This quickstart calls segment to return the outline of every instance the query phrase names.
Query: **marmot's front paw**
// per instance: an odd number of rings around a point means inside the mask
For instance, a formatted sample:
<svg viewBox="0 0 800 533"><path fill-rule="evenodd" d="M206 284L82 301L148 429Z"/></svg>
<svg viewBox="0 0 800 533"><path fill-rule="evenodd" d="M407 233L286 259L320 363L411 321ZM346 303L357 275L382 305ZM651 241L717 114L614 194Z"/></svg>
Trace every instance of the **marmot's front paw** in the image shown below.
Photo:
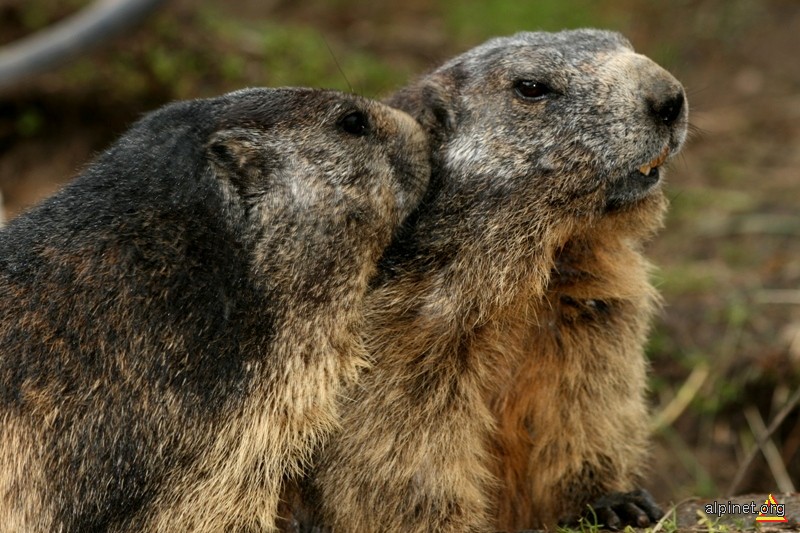
<svg viewBox="0 0 800 533"><path fill-rule="evenodd" d="M635 527L646 527L657 522L664 514L648 492L642 488L634 491L624 493L620 492L612 492L600 498L591 506L598 523L612 530L617 530L629 525Z"/></svg>

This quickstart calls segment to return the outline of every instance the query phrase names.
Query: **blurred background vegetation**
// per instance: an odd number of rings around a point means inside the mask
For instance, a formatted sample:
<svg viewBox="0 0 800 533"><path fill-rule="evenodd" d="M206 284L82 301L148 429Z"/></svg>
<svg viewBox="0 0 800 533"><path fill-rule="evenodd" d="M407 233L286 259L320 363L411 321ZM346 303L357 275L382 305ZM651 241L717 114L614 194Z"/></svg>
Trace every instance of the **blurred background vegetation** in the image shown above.
<svg viewBox="0 0 800 533"><path fill-rule="evenodd" d="M653 274L666 302L647 350L653 366L652 403L656 422L654 459L646 485L664 503L691 495L724 496L745 455L753 448L761 423L768 424L800 384L800 51L800 3L795 0L674 0L666 2L623 0L598 2L589 0L390 0L363 2L352 0L171 0L141 25L81 58L0 93L0 185L10 217L57 189L144 112L171 100L214 95L245 86L307 85L329 87L379 98L447 58L491 37L523 30L554 30L584 26L613 28L627 34L637 49L669 68L687 87L692 110L693 135L682 157L671 166L668 189L673 206L665 230L648 248L658 268ZM789 483L800 487L800 416L795 408L770 439L771 463L759 453L736 492L774 492ZM74 13L88 2L81 0L0 0L0 44L10 42Z"/></svg>

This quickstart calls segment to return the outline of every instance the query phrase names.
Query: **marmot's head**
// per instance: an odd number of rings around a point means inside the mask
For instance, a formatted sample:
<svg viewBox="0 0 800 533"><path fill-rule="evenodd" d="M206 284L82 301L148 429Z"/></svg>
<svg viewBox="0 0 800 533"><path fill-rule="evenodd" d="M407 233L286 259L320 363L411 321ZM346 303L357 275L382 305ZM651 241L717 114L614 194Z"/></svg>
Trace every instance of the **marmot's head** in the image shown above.
<svg viewBox="0 0 800 533"><path fill-rule="evenodd" d="M521 33L508 37L493 39L453 59L390 98L390 104L410 112L431 132L434 148L435 176L433 186L447 196L468 199L458 211L483 210L476 204L492 199L496 204L513 203L518 210L535 208L528 215L539 224L548 214L573 220L628 210L650 197L659 197L662 165L682 147L686 134L688 109L682 85L653 61L634 52L629 42L617 33L593 30L581 30L556 33Z"/></svg>
<svg viewBox="0 0 800 533"><path fill-rule="evenodd" d="M407 114L374 101L333 91L296 88L280 89L247 89L228 94L220 99L216 129L210 136L207 147L209 158L216 175L230 186L230 191L246 208L262 214L264 220L277 220L286 224L303 221L312 225L315 231L322 227L333 233L355 231L385 243L394 229L416 205L427 185L429 174L427 137L421 127ZM281 213L290 218L281 219Z"/></svg>
<svg viewBox="0 0 800 533"><path fill-rule="evenodd" d="M205 147L215 176L224 186L233 209L251 230L243 232L254 238L256 269L271 273L270 283L281 282L292 298L312 300L354 298L352 283L363 288L379 257L397 229L423 196L430 174L428 138L419 124L406 113L364 98L332 91L297 88L277 89L249 89L235 92L220 98L215 129Z"/></svg>
<svg viewBox="0 0 800 533"><path fill-rule="evenodd" d="M322 297L332 290L359 295L353 287L374 271L376 261L396 230L425 193L430 173L427 136L416 121L401 111L351 94L302 88L242 89L219 97L173 103L143 117L65 189L13 223L15 239L24 236L60 249L98 250L97 255L82 251L75 260L88 264L96 279L101 269L171 270L176 278L197 270L210 279L236 268L246 268L286 295L305 287ZM119 254L104 253L105 249L121 250ZM140 264L142 255L149 258L146 265Z"/></svg>

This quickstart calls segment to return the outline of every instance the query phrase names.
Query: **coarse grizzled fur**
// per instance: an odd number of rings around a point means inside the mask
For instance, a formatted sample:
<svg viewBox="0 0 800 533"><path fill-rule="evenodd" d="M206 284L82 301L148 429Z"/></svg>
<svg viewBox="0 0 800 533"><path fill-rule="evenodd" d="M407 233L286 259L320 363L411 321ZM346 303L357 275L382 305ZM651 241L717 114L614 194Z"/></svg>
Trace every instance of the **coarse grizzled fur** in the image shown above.
<svg viewBox="0 0 800 533"><path fill-rule="evenodd" d="M583 30L556 33L525 33L494 39L448 62L393 95L387 102L417 117L432 137L433 167L430 190L405 231L389 247L380 264L380 275L365 303L366 344L375 363L360 380L343 412L343 427L320 456L318 468L307 484L314 488L297 514L322 512L312 519L339 532L482 532L552 526L596 503L608 525L651 522L660 512L645 494L633 490L646 459L648 432L644 343L658 298L648 279L649 266L641 246L660 226L666 206L659 167L682 148L688 113L682 86L656 63L634 52L629 42L614 32Z"/></svg>
<svg viewBox="0 0 800 533"><path fill-rule="evenodd" d="M143 118L60 193L10 223L0 234L0 532L182 532L263 531L273 529L281 479L302 470L312 451L336 425L338 393L366 362L360 336L362 299L384 246L424 193L430 172L427 139L419 125L406 114L360 97L310 89L247 89L216 98L172 104Z"/></svg>

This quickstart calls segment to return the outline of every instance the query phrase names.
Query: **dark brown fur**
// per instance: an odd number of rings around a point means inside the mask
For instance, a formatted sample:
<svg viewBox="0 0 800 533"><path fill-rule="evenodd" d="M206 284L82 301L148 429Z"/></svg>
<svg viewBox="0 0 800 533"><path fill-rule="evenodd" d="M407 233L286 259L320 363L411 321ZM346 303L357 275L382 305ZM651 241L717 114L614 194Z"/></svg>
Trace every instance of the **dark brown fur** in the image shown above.
<svg viewBox="0 0 800 533"><path fill-rule="evenodd" d="M363 377L344 410L342 429L321 454L308 504L321 513L316 519L340 532L485 532L555 525L608 493L633 490L646 459L648 415L645 403L646 367L642 349L658 296L648 281L649 265L642 255L642 244L660 225L666 204L657 171L641 173L637 168L679 150L685 137L686 117L682 86L664 70L632 50L625 38L609 32L578 31L552 34L534 33L493 40L451 61L392 96L389 103L411 113L428 129L433 141L433 170L430 189L407 231L394 240L380 264L380 279L366 300L365 337L374 365Z"/></svg>
<svg viewBox="0 0 800 533"><path fill-rule="evenodd" d="M352 95L306 89L251 89L216 98L173 104L145 117L65 189L0 231L0 532L264 531L274 527L279 489L284 477L301 473L311 453L336 426L338 393L366 362L360 338L361 302L378 258L397 227L421 197L429 175L427 143L422 129L406 114Z"/></svg>

